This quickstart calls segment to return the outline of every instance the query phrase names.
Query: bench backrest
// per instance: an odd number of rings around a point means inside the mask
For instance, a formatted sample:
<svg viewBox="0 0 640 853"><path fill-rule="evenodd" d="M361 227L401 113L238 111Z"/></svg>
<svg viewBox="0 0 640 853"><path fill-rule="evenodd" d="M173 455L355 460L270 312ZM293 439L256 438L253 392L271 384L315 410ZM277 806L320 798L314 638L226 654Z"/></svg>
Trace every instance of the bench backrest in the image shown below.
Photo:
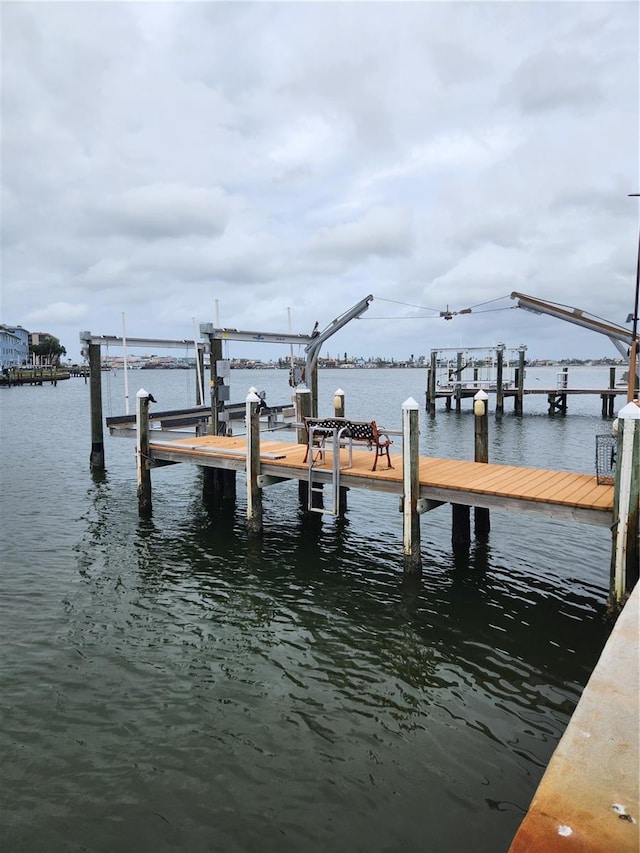
<svg viewBox="0 0 640 853"><path fill-rule="evenodd" d="M351 421L347 419L339 418L305 418L304 421L307 432L312 427L323 429L335 429L342 430L342 435L353 440L366 441L377 441L378 437L378 433L377 426L375 421Z"/></svg>

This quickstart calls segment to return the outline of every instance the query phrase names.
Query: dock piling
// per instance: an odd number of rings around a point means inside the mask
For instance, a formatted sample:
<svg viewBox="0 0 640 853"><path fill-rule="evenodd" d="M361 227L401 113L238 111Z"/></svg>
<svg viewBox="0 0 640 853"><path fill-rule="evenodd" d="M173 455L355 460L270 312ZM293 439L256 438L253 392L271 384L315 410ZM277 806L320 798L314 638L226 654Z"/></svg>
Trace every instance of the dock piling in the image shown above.
<svg viewBox="0 0 640 853"><path fill-rule="evenodd" d="M419 408L417 402L412 398L408 398L402 405L403 441L403 528L404 570L407 575L421 575L420 522L418 507L419 489Z"/></svg>
<svg viewBox="0 0 640 853"><path fill-rule="evenodd" d="M88 356L90 372L90 398L91 420L91 437L90 470L95 471L103 471L105 467L104 438L103 433L101 356L101 348L99 344L88 344Z"/></svg>
<svg viewBox="0 0 640 853"><path fill-rule="evenodd" d="M638 539L639 529L640 473L640 406L633 401L624 406L618 413L617 432L616 470L614 487L612 559L610 601L610 607L620 608L638 579L640 557ZM614 421L614 432L617 427Z"/></svg>
<svg viewBox="0 0 640 853"><path fill-rule="evenodd" d="M150 517L152 510L151 473L148 465L149 453L149 402L155 402L152 396L143 387L136 393L136 451L138 514L143 517Z"/></svg>
<svg viewBox="0 0 640 853"><path fill-rule="evenodd" d="M474 395L474 461L480 463L488 463L489 459L488 446L488 394L481 389ZM488 508L474 507L474 531L476 539L483 543L487 542L490 529L490 512Z"/></svg>
<svg viewBox="0 0 640 853"><path fill-rule="evenodd" d="M249 533L258 534L262 532L263 523L262 514L262 491L258 485L258 476L260 472L260 426L259 422L260 398L255 392L251 391L246 398L247 453L246 458L247 504L247 528Z"/></svg>
<svg viewBox="0 0 640 853"><path fill-rule="evenodd" d="M345 392L339 387L334 393L333 399L334 411L334 416L337 418L345 418ZM347 501L348 489L343 486L339 486L338 507L338 515L343 516L347 509Z"/></svg>
<svg viewBox="0 0 640 853"><path fill-rule="evenodd" d="M298 425L297 432L297 444L307 444L307 434L304 425L304 417L311 417L312 405L310 389L302 385L296 387L295 396L296 421ZM308 493L309 485L306 480L298 480L298 490L300 506L306 510L308 506Z"/></svg>
<svg viewBox="0 0 640 853"><path fill-rule="evenodd" d="M504 391L503 382L504 360L504 352L505 348L504 344L499 344L496 351L496 416L504 414Z"/></svg>

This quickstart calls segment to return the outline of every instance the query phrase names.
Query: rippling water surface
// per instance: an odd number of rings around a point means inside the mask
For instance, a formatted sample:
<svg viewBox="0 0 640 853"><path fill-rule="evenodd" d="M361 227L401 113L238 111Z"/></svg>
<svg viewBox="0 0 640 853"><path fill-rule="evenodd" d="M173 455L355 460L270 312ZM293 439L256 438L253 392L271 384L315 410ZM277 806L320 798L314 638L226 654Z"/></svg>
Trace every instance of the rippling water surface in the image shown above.
<svg viewBox="0 0 640 853"><path fill-rule="evenodd" d="M3 810L0 842L6 851L381 851L506 851L608 634L604 611L608 584L609 534L606 529L493 511L490 544L472 547L468 558L452 557L448 506L422 517L424 576L419 584L403 580L401 518L396 497L351 492L345 519L310 518L300 511L295 483L273 487L265 492L265 531L259 542L246 539L242 479L235 511L207 511L201 500L201 472L189 465L154 470L154 514L149 522L137 519L133 442L106 437L106 474L91 476L88 385L75 378L56 387L0 389L2 468L2 594L0 599ZM572 398L567 418L547 418L545 398L526 398L524 418L489 419L492 461L591 472L596 432L609 432L598 397ZM321 371L320 411L329 412L337 385L347 393L347 414L399 428L401 403L411 395L424 405L424 371ZM421 411L421 451L427 455L473 457L473 417L468 409L427 418ZM131 397L140 385L152 391L161 409L192 404L193 372L130 372ZM242 401L250 384L266 390L269 403L287 402L286 371L233 372L232 399ZM104 377L105 414L122 414L122 374ZM608 371L583 372L580 385L608 385ZM555 374L529 371L527 382L553 382Z"/></svg>

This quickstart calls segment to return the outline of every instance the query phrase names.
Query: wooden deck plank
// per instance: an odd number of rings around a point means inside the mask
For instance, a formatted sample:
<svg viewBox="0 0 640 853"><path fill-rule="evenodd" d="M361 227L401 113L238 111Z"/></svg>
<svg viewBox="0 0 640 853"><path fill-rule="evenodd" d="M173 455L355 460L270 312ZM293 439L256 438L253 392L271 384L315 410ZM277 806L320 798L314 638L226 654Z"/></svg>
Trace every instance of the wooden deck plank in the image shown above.
<svg viewBox="0 0 640 853"><path fill-rule="evenodd" d="M421 457L419 461L419 477L422 494L447 495L445 499L454 502L458 492L461 502L473 503L473 496L489 498L520 508L533 503L558 508L612 512L613 486L598 486L595 476L577 473L434 457ZM245 463L246 436L207 436L164 441L151 442L151 455L161 459L169 453L175 460L215 466L218 458L221 464L243 471ZM402 493L402 454L391 453L392 469L386 467L386 460L379 460L377 471L371 470L375 456L367 450L357 449L352 450L352 465L348 468L348 451L340 450L341 476L357 487ZM261 455L270 472L277 472L295 479L306 479L309 464L304 461L306 446L296 442L261 441ZM315 466L327 478L332 470L332 454L329 449L322 464Z"/></svg>

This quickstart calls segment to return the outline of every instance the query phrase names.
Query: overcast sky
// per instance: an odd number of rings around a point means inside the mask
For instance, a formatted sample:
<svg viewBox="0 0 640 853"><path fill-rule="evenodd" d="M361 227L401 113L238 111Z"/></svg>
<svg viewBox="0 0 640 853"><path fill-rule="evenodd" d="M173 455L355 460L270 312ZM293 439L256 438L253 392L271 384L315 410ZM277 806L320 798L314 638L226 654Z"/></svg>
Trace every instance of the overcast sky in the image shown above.
<svg viewBox="0 0 640 853"><path fill-rule="evenodd" d="M121 335L123 312L128 336L192 338L195 322L216 322L216 299L222 327L286 332L290 308L293 331L308 334L317 320L321 328L369 293L375 297L364 319L352 322L322 352L403 358L439 347L527 344L530 357L617 355L604 337L511 307L512 290L579 307L622 325L633 308L640 200L626 197L639 190L639 5L609 2L175 3L2 3L2 322L57 335L72 359L80 357L79 331ZM233 344L229 356L263 357L261 345ZM480 308L448 322L435 316L446 309Z"/></svg>

